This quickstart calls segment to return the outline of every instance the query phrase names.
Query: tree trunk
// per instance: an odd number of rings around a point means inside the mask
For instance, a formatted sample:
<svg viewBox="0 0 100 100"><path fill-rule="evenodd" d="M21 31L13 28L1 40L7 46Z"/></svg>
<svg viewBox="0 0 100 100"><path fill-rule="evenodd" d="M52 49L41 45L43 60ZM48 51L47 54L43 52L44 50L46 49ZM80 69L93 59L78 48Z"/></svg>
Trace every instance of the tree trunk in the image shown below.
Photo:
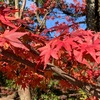
<svg viewBox="0 0 100 100"><path fill-rule="evenodd" d="M86 13L87 12L86 16L87 18L87 29L90 29L94 31L100 31L100 0L86 0L87 4L86 11L87 9Z"/></svg>
<svg viewBox="0 0 100 100"><path fill-rule="evenodd" d="M100 31L100 0L98 0L98 8L99 18L99 22L98 20L99 24L99 33Z"/></svg>
<svg viewBox="0 0 100 100"><path fill-rule="evenodd" d="M25 90L21 88L21 85L18 89L18 94L20 98L20 100L31 100L30 91L29 87L25 88Z"/></svg>
<svg viewBox="0 0 100 100"><path fill-rule="evenodd" d="M19 0L15 0L15 9L19 9ZM16 18L19 18L19 12L16 12L15 15Z"/></svg>
<svg viewBox="0 0 100 100"><path fill-rule="evenodd" d="M10 1L9 0L6 1L8 5L9 3L10 5Z"/></svg>

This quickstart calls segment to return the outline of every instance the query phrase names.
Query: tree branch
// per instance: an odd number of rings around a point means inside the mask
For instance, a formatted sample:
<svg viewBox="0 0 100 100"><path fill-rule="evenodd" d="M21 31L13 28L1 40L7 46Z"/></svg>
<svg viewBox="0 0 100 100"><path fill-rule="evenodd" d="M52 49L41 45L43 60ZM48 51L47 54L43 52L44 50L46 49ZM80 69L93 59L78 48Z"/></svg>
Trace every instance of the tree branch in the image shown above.
<svg viewBox="0 0 100 100"><path fill-rule="evenodd" d="M44 26L47 14L49 13L47 10L40 24L40 29Z"/></svg>
<svg viewBox="0 0 100 100"><path fill-rule="evenodd" d="M64 80L69 81L72 84L79 87L80 88L87 92L87 93L91 93L92 95L95 95L96 97L100 98L100 82L97 84L97 86L88 83L86 83L76 79L73 77L65 73L67 73L60 69L58 66L53 65L50 63L47 64L47 67L49 67L53 71L58 74L58 75L61 76ZM100 81L100 80L99 81Z"/></svg>
<svg viewBox="0 0 100 100"><path fill-rule="evenodd" d="M23 0L23 1L20 11L20 19L21 19L24 9L26 4L26 0Z"/></svg>
<svg viewBox="0 0 100 100"><path fill-rule="evenodd" d="M31 62L28 60L24 59L19 56L18 56L13 53L6 50L2 50L1 52L2 56L3 54L4 56L17 61L24 64L25 65L29 66L35 68L33 67L37 64Z"/></svg>
<svg viewBox="0 0 100 100"><path fill-rule="evenodd" d="M65 72L57 66L54 65L50 63L48 63L47 66L47 68L52 70L52 71L56 73L60 76L65 80L70 82L72 84L79 87L80 88L88 92L88 93L92 93L91 94L96 96L96 97L100 98L100 78L98 84L96 86L89 83L86 83L76 79L73 77L67 74L65 73L67 72ZM16 56L16 55L12 53L7 51L8 50L3 50L2 49L1 54L7 57L17 61L24 64L34 68L34 67L36 64L37 63L33 63L25 59L20 58L22 57Z"/></svg>

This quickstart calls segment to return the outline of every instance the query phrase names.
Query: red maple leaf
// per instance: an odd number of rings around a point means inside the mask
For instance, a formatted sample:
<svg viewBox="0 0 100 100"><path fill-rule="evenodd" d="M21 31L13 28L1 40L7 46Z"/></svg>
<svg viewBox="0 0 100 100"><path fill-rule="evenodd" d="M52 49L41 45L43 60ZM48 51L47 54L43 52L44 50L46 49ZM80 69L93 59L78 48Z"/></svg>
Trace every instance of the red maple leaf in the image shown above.
<svg viewBox="0 0 100 100"><path fill-rule="evenodd" d="M3 46L3 42L4 44L6 42L15 47L20 48L27 50L29 49L25 47L19 39L21 37L25 35L25 34L29 34L26 32L14 32L18 29L14 29L10 31L9 30L5 30L4 34L0 35L1 41L0 46Z"/></svg>
<svg viewBox="0 0 100 100"><path fill-rule="evenodd" d="M0 14L0 21L4 24L9 26L13 28L17 28L14 24L9 21L10 20L16 20L12 17L10 17L4 16Z"/></svg>
<svg viewBox="0 0 100 100"><path fill-rule="evenodd" d="M47 43L49 44L45 44L47 45L41 48L39 48L39 52L40 50L41 52L40 56L45 59L43 60L44 62L44 70L46 68L46 64L49 62L49 58L52 57L56 59L58 59L57 50L54 48L52 48L51 43Z"/></svg>

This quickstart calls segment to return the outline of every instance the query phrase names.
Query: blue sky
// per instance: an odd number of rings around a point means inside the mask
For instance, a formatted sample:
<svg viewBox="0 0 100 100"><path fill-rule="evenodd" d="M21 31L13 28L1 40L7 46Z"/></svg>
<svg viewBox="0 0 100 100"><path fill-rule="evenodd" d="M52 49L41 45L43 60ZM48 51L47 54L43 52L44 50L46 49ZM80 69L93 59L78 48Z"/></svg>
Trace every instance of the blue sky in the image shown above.
<svg viewBox="0 0 100 100"><path fill-rule="evenodd" d="M73 3L73 0L64 0L69 3Z"/></svg>
<svg viewBox="0 0 100 100"><path fill-rule="evenodd" d="M47 28L49 28L55 25L55 22L57 21L61 22L59 23L65 22L67 21L63 18L64 19L60 18L61 19L56 18L55 20L49 20L46 22ZM27 0L26 5L28 8L32 2L28 0ZM77 21L77 22L85 20L85 17L80 17L82 18L78 18ZM84 29L86 28L86 25L85 24L81 24L80 27ZM73 3L73 0L64 0L68 3ZM82 3L82 0L77 0L81 2L79 3Z"/></svg>
<svg viewBox="0 0 100 100"><path fill-rule="evenodd" d="M73 3L73 0L64 0L69 3ZM83 1L81 0L77 0L81 2Z"/></svg>

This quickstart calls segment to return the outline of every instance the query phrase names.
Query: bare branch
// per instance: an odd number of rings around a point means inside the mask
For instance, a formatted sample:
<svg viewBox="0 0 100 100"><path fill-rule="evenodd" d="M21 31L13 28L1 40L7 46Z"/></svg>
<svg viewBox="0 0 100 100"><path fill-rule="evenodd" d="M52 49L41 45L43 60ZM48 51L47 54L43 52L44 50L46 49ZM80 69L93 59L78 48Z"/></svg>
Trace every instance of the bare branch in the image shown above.
<svg viewBox="0 0 100 100"><path fill-rule="evenodd" d="M21 19L24 9L26 4L26 0L23 0L22 5L20 11L20 17Z"/></svg>
<svg viewBox="0 0 100 100"><path fill-rule="evenodd" d="M35 14L38 22L40 25L41 21L38 13L36 12Z"/></svg>
<svg viewBox="0 0 100 100"><path fill-rule="evenodd" d="M42 27L43 29L47 26L45 25L46 23L46 17L49 12L47 10L42 20L40 18L39 14L36 12L35 14L37 18L37 20L39 24L39 28L41 31ZM38 31L37 34L39 33Z"/></svg>
<svg viewBox="0 0 100 100"><path fill-rule="evenodd" d="M40 24L40 30L44 25L46 20L47 14L50 12L47 11L44 16Z"/></svg>

